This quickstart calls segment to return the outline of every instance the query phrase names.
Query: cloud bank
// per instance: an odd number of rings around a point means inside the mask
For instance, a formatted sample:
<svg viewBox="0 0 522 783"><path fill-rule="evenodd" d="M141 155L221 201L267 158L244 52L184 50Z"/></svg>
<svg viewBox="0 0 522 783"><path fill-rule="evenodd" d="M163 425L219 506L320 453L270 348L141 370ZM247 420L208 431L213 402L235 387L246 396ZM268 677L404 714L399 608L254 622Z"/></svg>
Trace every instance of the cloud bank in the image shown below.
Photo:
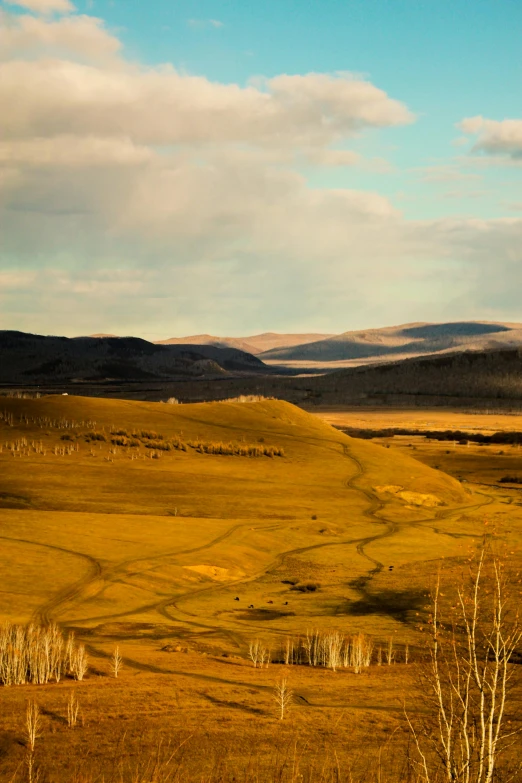
<svg viewBox="0 0 522 783"><path fill-rule="evenodd" d="M98 18L74 13L67 0L29 0L18 4L35 13L10 14L4 9L0 37L0 219L5 229L0 254L0 327L67 333L109 331L167 336L196 331L250 332L267 328L343 330L358 325L451 317L452 307L460 309L457 317L489 315L486 292L495 291L498 303L511 296L514 278L521 282L522 220L407 221L390 198L372 190L312 186L305 173L311 167L323 172L371 165L350 145L363 135L411 124L416 117L406 105L370 81L348 73L281 74L271 79L256 78L246 85L221 83L180 71L171 64L153 67L126 60L120 40ZM464 120L462 131L479 134L478 144L492 144L489 120ZM510 278L489 279L491 257ZM66 16L41 16L60 11Z"/></svg>

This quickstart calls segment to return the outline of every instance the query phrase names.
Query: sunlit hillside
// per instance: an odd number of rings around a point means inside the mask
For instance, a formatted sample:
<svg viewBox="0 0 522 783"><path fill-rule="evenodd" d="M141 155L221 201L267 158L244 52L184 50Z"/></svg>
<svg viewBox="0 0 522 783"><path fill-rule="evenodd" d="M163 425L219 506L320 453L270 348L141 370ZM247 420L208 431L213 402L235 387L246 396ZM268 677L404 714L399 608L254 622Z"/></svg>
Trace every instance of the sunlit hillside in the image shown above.
<svg viewBox="0 0 522 783"><path fill-rule="evenodd" d="M419 627L426 618L428 595L440 566L451 575L483 539L485 519L494 520L496 535L518 557L522 519L518 510L478 487L466 485L394 448L349 437L289 403L271 400L180 405L52 396L36 399L3 398L0 405L0 564L2 576L0 621L57 626L87 650L88 674L79 683L65 675L61 682L38 686L36 697L44 712L44 732L38 757L43 769L54 769L55 781L69 781L86 764L94 777L121 763L120 780L135 780L137 765L149 764L158 742L188 743L186 779L229 780L217 771L225 754L232 778L247 763L260 763L269 779L289 774L297 752L313 780L314 748L322 748L321 764L334 770L339 758L360 770L374 764L390 736L405 729L397 692L405 693L412 716L423 711L411 680L426 641ZM366 639L371 655L362 674L351 664L337 672L299 664L291 650L303 651L303 639L335 632L347 639ZM26 700L35 686L0 688L3 707L0 729L7 742L0 773L12 776L24 759L21 723ZM294 692L290 719L278 730L273 696L274 682L288 671ZM82 731L66 733L66 699L80 699ZM117 680L110 673L116 644L125 664ZM254 667L253 647L262 650L264 665Z"/></svg>

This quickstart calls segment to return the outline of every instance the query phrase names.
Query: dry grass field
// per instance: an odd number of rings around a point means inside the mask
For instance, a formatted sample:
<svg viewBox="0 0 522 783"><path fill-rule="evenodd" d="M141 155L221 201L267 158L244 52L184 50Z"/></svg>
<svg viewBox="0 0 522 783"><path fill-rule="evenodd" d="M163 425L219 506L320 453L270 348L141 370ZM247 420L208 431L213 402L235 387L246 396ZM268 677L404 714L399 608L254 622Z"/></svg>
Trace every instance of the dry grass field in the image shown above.
<svg viewBox="0 0 522 783"><path fill-rule="evenodd" d="M497 486L499 473L522 471L522 456L516 447L466 447L430 442L420 436L371 442L349 438L315 416L280 401L178 405L58 396L36 399L3 398L0 402L0 622L48 624L54 622L86 646L90 669L81 683L65 677L57 684L0 687L0 780L26 780L24 725L27 699L35 699L41 710L41 730L35 753L41 780L219 780L307 779L400 780L409 737L403 710L421 714L425 707L415 687L415 666L422 653L427 596L442 561L444 578L455 579L463 560L490 530L515 564L522 558L522 500L517 489ZM286 640L313 630L370 635L376 648L394 642L396 665L372 665L360 673L282 664ZM390 424L394 414L363 412L369 427L409 426L424 416L428 427L455 428L450 415L401 411ZM284 721L279 721L272 687L284 673L295 695ZM256 669L248 659L249 643L256 638L271 651L271 665ZM323 418L339 426L361 426L361 413L327 412ZM78 725L67 726L67 701L72 691L80 704ZM111 655L118 644L125 665L117 679L111 676ZM500 423L485 415L475 426L501 428ZM458 428L471 430L461 413ZM406 644L412 662L404 663Z"/></svg>

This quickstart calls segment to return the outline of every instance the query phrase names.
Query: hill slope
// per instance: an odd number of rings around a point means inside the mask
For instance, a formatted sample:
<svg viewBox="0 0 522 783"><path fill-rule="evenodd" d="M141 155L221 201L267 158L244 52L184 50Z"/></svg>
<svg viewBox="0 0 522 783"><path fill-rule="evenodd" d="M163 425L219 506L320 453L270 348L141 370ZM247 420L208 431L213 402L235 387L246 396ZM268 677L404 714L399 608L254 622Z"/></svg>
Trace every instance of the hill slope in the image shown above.
<svg viewBox="0 0 522 783"><path fill-rule="evenodd" d="M312 333L304 334L280 334L272 332L268 332L248 337L218 337L206 334L195 335L187 337L173 338L157 342L157 344L179 344L212 345L219 347L227 347L236 348L257 355L272 349L299 345L317 340L333 337L333 335Z"/></svg>
<svg viewBox="0 0 522 783"><path fill-rule="evenodd" d="M182 377L219 375L228 372L254 372L267 369L259 359L247 353L231 348L219 348L212 346L160 346L138 338L88 337L77 338L47 337L11 331L1 331L0 336L0 382L9 383L29 382L44 383L51 381L120 379L129 380L168 379Z"/></svg>
<svg viewBox="0 0 522 783"><path fill-rule="evenodd" d="M176 406L72 397L50 396L35 400L5 398L0 423L0 481L2 590L12 595L2 614L13 619L59 620L63 625L88 632L91 646L110 636L135 638L137 627L145 634L225 645L243 651L253 633L276 633L338 624L342 615L344 626L386 633L399 625L392 606L362 611L362 601L386 564L394 564L398 573L383 577L398 592L409 589L400 575L400 566L440 554L457 555L464 545L444 532L448 524L454 531L460 507L475 504L457 481L410 458L366 442L354 440L287 403L275 401L245 404L221 403ZM227 456L227 449L206 453L207 445L235 444L245 450L257 447L257 456ZM292 590L292 586L314 582L314 589ZM277 446L280 456L262 456Z"/></svg>
<svg viewBox="0 0 522 783"><path fill-rule="evenodd" d="M361 367L343 370L328 375L310 379L309 386L331 401L350 403L378 399L390 402L412 401L416 404L423 404L423 399L430 398L429 402L459 399L496 402L504 400L522 402L522 349L470 352L411 359L369 367Z"/></svg>
<svg viewBox="0 0 522 783"><path fill-rule="evenodd" d="M522 345L522 325L518 324L478 322L457 322L453 323L430 324L422 323L389 327L378 329L347 332L337 336L288 348L272 349L261 354L261 359L274 363L291 364L295 362L327 365L334 362L363 363L368 360L378 361L465 350L488 350L496 348Z"/></svg>

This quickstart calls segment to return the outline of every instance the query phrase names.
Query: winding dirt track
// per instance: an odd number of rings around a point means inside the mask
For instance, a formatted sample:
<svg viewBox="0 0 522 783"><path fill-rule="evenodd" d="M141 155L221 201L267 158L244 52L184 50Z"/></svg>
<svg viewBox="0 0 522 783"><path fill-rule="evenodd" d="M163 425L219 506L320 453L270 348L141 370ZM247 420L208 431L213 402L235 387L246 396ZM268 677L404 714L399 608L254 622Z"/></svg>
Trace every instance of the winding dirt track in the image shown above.
<svg viewBox="0 0 522 783"><path fill-rule="evenodd" d="M232 586L252 582L282 566L286 559L328 547L354 546L359 556L369 564L368 572L359 582L357 589L362 597L366 596L370 582L384 568L384 564L371 555L367 550L374 543L393 536L400 529L406 527L428 528L440 535L463 535L440 530L436 524L438 520L453 516L457 517L467 510L479 508L492 502L493 498L483 492L481 501L458 509L439 511L431 518L410 522L403 526L379 517L385 506L374 493L359 484L366 474L365 467L346 444L340 444L345 457L354 465L354 472L344 482L344 486L361 494L368 503L362 514L378 527L373 535L321 543L288 550L279 554L270 564L257 574L225 584L213 584L199 589L173 595L163 600L141 606L129 612L90 618L91 621L109 622L154 611L171 623L178 623L187 628L189 636L226 637L238 650L245 649L245 635L259 630L259 625L252 622L235 620L233 626L217 619L202 618L182 608L183 601L199 594L228 589ZM203 552L233 537L235 533L245 528L253 528L257 531L281 530L284 524L256 525L249 521L233 525L218 536L199 546L169 551L160 555L130 559L108 566L90 555L56 546L4 536L0 538L39 547L44 547L78 557L86 563L88 569L82 578L57 592L34 613L34 621L44 624L57 622L68 606L74 603L79 604L85 597L96 595L118 578L122 582L131 567L134 576L148 569L139 570L140 563L158 563L164 560ZM126 657L126 664L138 671L176 675L202 682L213 682L251 690L266 691L270 686L234 680L202 673L161 668ZM297 694L300 705L307 708L322 707L346 709L346 705L313 703ZM390 710L394 707L365 704L349 704L350 710ZM106 658L105 654L87 639L87 649L93 658ZM270 626L270 633L284 635L287 629ZM396 710L403 711L399 705Z"/></svg>
<svg viewBox="0 0 522 783"><path fill-rule="evenodd" d="M364 466L346 444L340 444L344 455L355 466L355 472L343 482L345 486L363 495L367 501L367 506L362 514L379 527L375 534L361 538L351 538L340 541L326 542L291 549L279 554L267 567L254 575L222 584L212 584L199 589L176 594L157 602L143 605L128 612L89 618L92 621L109 622L154 611L170 622L176 622L193 629L194 634L207 636L216 635L225 636L238 648L244 648L243 632L259 631L259 625L252 622L235 620L233 627L221 621L212 622L209 618L202 618L180 607L183 601L204 593L229 590L231 586L249 583L279 568L288 558L328 547L355 546L357 553L368 562L370 567L366 576L359 580L357 587L362 597L366 595L369 583L383 569L384 564L369 554L367 549L371 544L393 536L402 526L378 516L385 506L374 493L360 486L359 482L366 474ZM244 523L236 524L205 544L187 549L177 549L160 555L125 560L115 565L105 566L93 557L80 552L19 539L9 539L37 546L43 546L83 558L89 563L89 571L79 580L58 592L35 612L34 619L43 624L58 620L68 604L81 602L83 597L97 593L118 578L122 581L129 568L133 569L133 577L144 571L135 570L141 563L160 562L167 559L203 552L232 537L237 531L247 527L257 530L277 530L283 528L282 524L256 525L250 520ZM463 511L478 508L492 502L492 498L482 493L483 501L455 510L440 511L430 518L406 523L408 527L423 527L431 529L437 534L452 535L431 524L443 518L460 515ZM286 629L270 625L270 633L287 634Z"/></svg>

